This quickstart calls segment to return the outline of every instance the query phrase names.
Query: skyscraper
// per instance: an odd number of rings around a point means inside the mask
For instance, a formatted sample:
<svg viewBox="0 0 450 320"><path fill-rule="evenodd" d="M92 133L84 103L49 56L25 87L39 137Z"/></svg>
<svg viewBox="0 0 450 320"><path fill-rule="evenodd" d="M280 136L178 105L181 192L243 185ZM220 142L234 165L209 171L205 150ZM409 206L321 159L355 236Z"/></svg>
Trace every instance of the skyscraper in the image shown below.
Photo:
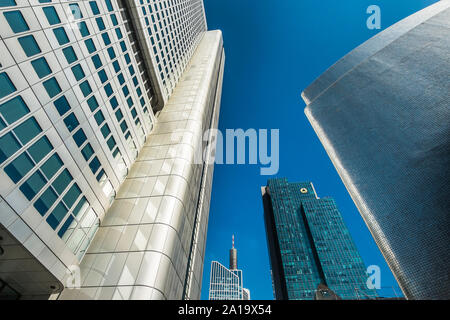
<svg viewBox="0 0 450 320"><path fill-rule="evenodd" d="M237 251L234 245L234 234L232 240L232 247L230 250L230 265L229 269L216 261L212 261L211 266L209 296L209 300L250 300L250 291L243 287L243 274L242 270L239 270L237 264Z"/></svg>
<svg viewBox="0 0 450 320"><path fill-rule="evenodd" d="M450 262L450 147L450 98L449 94L450 60L450 1L443 0L403 20L377 35L348 54L323 74L303 92L303 98L307 104L305 112L373 236L406 297L410 299L450 299L450 272L448 266Z"/></svg>
<svg viewBox="0 0 450 320"><path fill-rule="evenodd" d="M266 231L276 300L303 300L314 299L317 288L321 285L325 285L343 299L358 299L373 298L377 296L376 290L368 289L366 284L367 278L365 266L337 207L334 200L330 198L318 198L313 184L309 182L289 183L286 178L268 180L267 186L262 187L262 193Z"/></svg>
<svg viewBox="0 0 450 320"><path fill-rule="evenodd" d="M200 295L213 166L198 159L198 155L214 146L202 133L208 129L217 127L224 65L223 41L220 31L208 31L202 0L143 0L49 1L1 0L0 5L0 207L0 297L33 297L69 299L198 299Z"/></svg>

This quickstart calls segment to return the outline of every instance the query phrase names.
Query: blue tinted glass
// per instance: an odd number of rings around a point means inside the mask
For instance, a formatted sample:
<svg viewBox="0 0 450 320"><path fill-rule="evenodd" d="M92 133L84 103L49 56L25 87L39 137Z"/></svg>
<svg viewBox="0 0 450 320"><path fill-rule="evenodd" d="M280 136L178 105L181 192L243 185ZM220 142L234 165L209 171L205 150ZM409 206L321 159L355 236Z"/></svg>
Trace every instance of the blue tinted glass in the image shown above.
<svg viewBox="0 0 450 320"><path fill-rule="evenodd" d="M1 119L3 118L0 118L0 130L2 130L7 127L6 123Z"/></svg>
<svg viewBox="0 0 450 320"><path fill-rule="evenodd" d="M116 34L119 40L120 39L123 37L123 36L121 31L120 28L116 28L116 30L115 28Z"/></svg>
<svg viewBox="0 0 450 320"><path fill-rule="evenodd" d="M35 39L32 35L28 35L20 38L18 38L18 40L21 45L23 50L27 56L28 57L32 56L41 52L41 51Z"/></svg>
<svg viewBox="0 0 450 320"><path fill-rule="evenodd" d="M37 122L34 117L32 117L21 124L14 129L14 132L17 136L22 144L24 145L39 134L42 130L38 123Z"/></svg>
<svg viewBox="0 0 450 320"><path fill-rule="evenodd" d="M87 102L89 106L91 111L94 111L99 105L97 100L94 94L92 97L87 100Z"/></svg>
<svg viewBox="0 0 450 320"><path fill-rule="evenodd" d="M95 119L98 125L99 125L105 121L104 115L103 114L101 110L99 110L94 116Z"/></svg>
<svg viewBox="0 0 450 320"><path fill-rule="evenodd" d="M0 163L2 163L17 151L19 150L21 146L17 139L15 138L11 132L9 132L0 138Z"/></svg>
<svg viewBox="0 0 450 320"><path fill-rule="evenodd" d="M125 85L122 89L123 92L126 98L129 94L129 90L127 86Z"/></svg>
<svg viewBox="0 0 450 320"><path fill-rule="evenodd" d="M79 19L83 17L81 10L78 4L69 4L69 7L73 16L75 19Z"/></svg>
<svg viewBox="0 0 450 320"><path fill-rule="evenodd" d="M49 225L55 230L59 224L61 222L68 212L68 210L62 202L60 202L54 209L50 215L48 216L46 220Z"/></svg>
<svg viewBox="0 0 450 320"><path fill-rule="evenodd" d="M124 55L127 65L130 64L131 60L129 54L127 54L129 53L125 54L125 57Z"/></svg>
<svg viewBox="0 0 450 320"><path fill-rule="evenodd" d="M21 12L17 10L18 11L12 11L3 13L5 17L13 32L16 33L23 32L29 30L29 28Z"/></svg>
<svg viewBox="0 0 450 320"><path fill-rule="evenodd" d="M68 191L64 197L63 198L64 203L66 204L68 208L71 208L72 206L81 194L81 191L77 184L75 183Z"/></svg>
<svg viewBox="0 0 450 320"><path fill-rule="evenodd" d="M74 219L75 218L71 215L70 214L66 220L63 225L58 232L58 235L61 239L64 236L68 229L71 225Z"/></svg>
<svg viewBox="0 0 450 320"><path fill-rule="evenodd" d="M119 72L120 70L120 65L117 60L113 62L113 66L116 72Z"/></svg>
<svg viewBox="0 0 450 320"><path fill-rule="evenodd" d="M28 151L35 162L38 163L48 154L53 150L53 147L50 142L46 136L44 136L36 142L29 148L28 147Z"/></svg>
<svg viewBox="0 0 450 320"><path fill-rule="evenodd" d="M130 96L127 100L127 103L129 107L132 107L134 103L132 98Z"/></svg>
<svg viewBox="0 0 450 320"><path fill-rule="evenodd" d="M115 15L116 14L111 14L110 17L113 24L115 27L118 23L117 19Z"/></svg>
<svg viewBox="0 0 450 320"><path fill-rule="evenodd" d="M108 78L105 71L103 70L102 70L98 72L99 77L102 83L106 82L108 79Z"/></svg>
<svg viewBox="0 0 450 320"><path fill-rule="evenodd" d="M78 147L80 147L87 139L87 138L83 130L81 129L80 128L73 136L73 138Z"/></svg>
<svg viewBox="0 0 450 320"><path fill-rule="evenodd" d="M121 110L119 109L118 109L115 114L118 121L119 123L123 117L123 114Z"/></svg>
<svg viewBox="0 0 450 320"><path fill-rule="evenodd" d="M108 97L112 95L113 94L113 90L110 84L108 84L104 87L105 93L106 93Z"/></svg>
<svg viewBox="0 0 450 320"><path fill-rule="evenodd" d="M53 29L53 31L57 40L60 45L63 45L69 42L69 39L63 27L58 27L60 28Z"/></svg>
<svg viewBox="0 0 450 320"><path fill-rule="evenodd" d="M51 0L39 0L39 3L50 3L53 1Z"/></svg>
<svg viewBox="0 0 450 320"><path fill-rule="evenodd" d="M41 189L45 186L46 182L46 181L43 175L38 171L37 171L19 188L28 200L32 200Z"/></svg>
<svg viewBox="0 0 450 320"><path fill-rule="evenodd" d="M0 105L0 112L1 114L8 123L11 124L21 118L29 112L29 110L27 106L20 95Z"/></svg>
<svg viewBox="0 0 450 320"><path fill-rule="evenodd" d="M134 67L132 65L129 67L129 71L131 75L134 75L135 71L134 72Z"/></svg>
<svg viewBox="0 0 450 320"><path fill-rule="evenodd" d="M71 182L73 180L72 176L67 169L63 169L65 170L56 178L52 184L52 185L58 194L62 194L63 192Z"/></svg>
<svg viewBox="0 0 450 320"><path fill-rule="evenodd" d="M61 96L61 97L54 101L54 105L58 112L61 116L65 114L69 109L70 111L70 105L67 100L65 96Z"/></svg>
<svg viewBox="0 0 450 320"><path fill-rule="evenodd" d="M49 65L44 57L42 57L38 59L31 62L32 65L39 78L42 78L48 75L52 72Z"/></svg>
<svg viewBox="0 0 450 320"><path fill-rule="evenodd" d="M71 68L74 75L77 81L78 81L85 77L85 74L80 64L77 64L77 65Z"/></svg>
<svg viewBox="0 0 450 320"><path fill-rule="evenodd" d="M75 52L71 46L67 47L62 50L66 58L68 63L70 64L76 61L77 60L77 56L76 56Z"/></svg>
<svg viewBox="0 0 450 320"><path fill-rule="evenodd" d="M125 82L125 80L123 74L122 73L118 75L118 79L121 85Z"/></svg>
<svg viewBox="0 0 450 320"><path fill-rule="evenodd" d="M112 150L116 145L116 144L115 140L113 136L112 136L108 139L107 144L110 150Z"/></svg>
<svg viewBox="0 0 450 320"><path fill-rule="evenodd" d="M41 167L41 169L44 173L47 178L50 179L54 176L57 171L62 167L63 163L59 156L56 153L50 157Z"/></svg>
<svg viewBox="0 0 450 320"><path fill-rule="evenodd" d="M94 153L93 149L89 143L81 150L81 152L86 161L88 161Z"/></svg>
<svg viewBox="0 0 450 320"><path fill-rule="evenodd" d="M111 48L107 48L109 49L107 50L110 57L110 59L114 59L116 56L115 52L113 47L109 47Z"/></svg>
<svg viewBox="0 0 450 320"><path fill-rule="evenodd" d="M95 15L100 14L99 8L98 7L96 1L90 1L89 3L93 14Z"/></svg>
<svg viewBox="0 0 450 320"><path fill-rule="evenodd" d="M111 41L108 34L107 33L103 33L102 36L105 46L108 46L111 42Z"/></svg>
<svg viewBox="0 0 450 320"><path fill-rule="evenodd" d="M96 69L100 68L102 65L101 59L100 58L98 54L93 56L91 57L93 58L91 58L94 65Z"/></svg>
<svg viewBox="0 0 450 320"><path fill-rule="evenodd" d="M79 123L74 113L72 113L64 119L64 122L68 130L71 132L79 125Z"/></svg>
<svg viewBox="0 0 450 320"><path fill-rule="evenodd" d="M134 86L137 86L138 85L138 81L136 77L135 78L134 76L133 81Z"/></svg>
<svg viewBox="0 0 450 320"><path fill-rule="evenodd" d="M8 165L4 168L4 170L14 183L16 183L22 179L34 166L34 165L31 159L26 153L23 153L20 155Z"/></svg>
<svg viewBox="0 0 450 320"><path fill-rule="evenodd" d="M136 92L139 98L142 94L141 89L138 87L136 90Z"/></svg>
<svg viewBox="0 0 450 320"><path fill-rule="evenodd" d="M83 37L85 37L89 35L90 35L89 29L88 28L85 22L84 21L79 23L78 24L78 25L80 32Z"/></svg>
<svg viewBox="0 0 450 320"><path fill-rule="evenodd" d="M100 163L97 157L95 157L89 164L89 166L92 172L93 173L95 174L98 170L100 167Z"/></svg>
<svg viewBox="0 0 450 320"><path fill-rule="evenodd" d="M4 72L0 74L0 99L16 91L16 89L6 72Z"/></svg>
<svg viewBox="0 0 450 320"><path fill-rule="evenodd" d="M84 207L86 203L89 205L89 203L87 203L87 201L85 197L82 197L76 206L73 210L73 214L75 217L80 213L82 208Z"/></svg>
<svg viewBox="0 0 450 320"><path fill-rule="evenodd" d="M123 41L119 43L121 44L120 45L123 53L124 52L128 49L127 48L126 45L124 41Z"/></svg>
<svg viewBox="0 0 450 320"><path fill-rule="evenodd" d="M43 8L44 14L45 14L50 25L58 24L61 22L57 13L54 7L45 7Z"/></svg>
<svg viewBox="0 0 450 320"><path fill-rule="evenodd" d="M85 97L89 95L92 91L91 87L88 81L87 80L85 81L84 82L80 84L80 88L84 96Z"/></svg>
<svg viewBox="0 0 450 320"><path fill-rule="evenodd" d="M54 77L50 79L43 82L43 85L47 92L50 98L52 98L58 94L62 91L56 79Z"/></svg>
<svg viewBox="0 0 450 320"><path fill-rule="evenodd" d="M0 7L15 6L16 6L16 2L13 0L0 0Z"/></svg>
<svg viewBox="0 0 450 320"><path fill-rule="evenodd" d="M101 31L105 29L105 25L102 18L100 17L98 18L96 18L96 20L99 30Z"/></svg>
<svg viewBox="0 0 450 320"><path fill-rule="evenodd" d="M109 11L113 11L114 10L112 4L110 0L105 0L105 2Z"/></svg>
<svg viewBox="0 0 450 320"><path fill-rule="evenodd" d="M105 173L103 169L102 168L96 177L96 180L99 181L101 180L104 175L105 177Z"/></svg>
<svg viewBox="0 0 450 320"><path fill-rule="evenodd" d="M113 110L118 106L118 102L116 98L117 97L113 97L110 101L111 107L112 105Z"/></svg>
<svg viewBox="0 0 450 320"><path fill-rule="evenodd" d="M134 120L137 116L137 113L135 108L134 107L131 111L131 113Z"/></svg>
<svg viewBox="0 0 450 320"><path fill-rule="evenodd" d="M43 216L56 201L57 200L57 196L55 192L50 188L48 188L34 204L34 206L39 213Z"/></svg>
<svg viewBox="0 0 450 320"><path fill-rule="evenodd" d="M85 44L87 48L89 53L92 53L96 51L96 48L94 43L92 39L87 39L86 41L85 39Z"/></svg>

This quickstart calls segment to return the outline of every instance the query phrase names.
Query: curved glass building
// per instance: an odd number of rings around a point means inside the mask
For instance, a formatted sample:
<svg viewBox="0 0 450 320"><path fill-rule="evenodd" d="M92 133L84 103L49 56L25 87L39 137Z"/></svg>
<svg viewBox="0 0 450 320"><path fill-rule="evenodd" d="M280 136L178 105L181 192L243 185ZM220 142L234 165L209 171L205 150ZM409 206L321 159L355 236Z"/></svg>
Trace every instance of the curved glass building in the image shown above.
<svg viewBox="0 0 450 320"><path fill-rule="evenodd" d="M410 299L450 299L450 293L450 169L450 1L444 0L437 3L409 17L380 33L344 57L323 74L304 91L302 96L307 105L305 113L341 177L406 297Z"/></svg>

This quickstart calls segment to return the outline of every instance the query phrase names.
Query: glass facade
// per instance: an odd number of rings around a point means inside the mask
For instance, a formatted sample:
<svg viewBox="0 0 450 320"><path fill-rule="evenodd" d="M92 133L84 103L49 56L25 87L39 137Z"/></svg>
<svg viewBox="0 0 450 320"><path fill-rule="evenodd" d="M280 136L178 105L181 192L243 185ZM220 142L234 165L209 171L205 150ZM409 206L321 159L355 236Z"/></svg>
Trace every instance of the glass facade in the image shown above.
<svg viewBox="0 0 450 320"><path fill-rule="evenodd" d="M231 270L220 264L219 262L213 261L211 265L211 274L209 294L209 300L243 300L242 270Z"/></svg>
<svg viewBox="0 0 450 320"><path fill-rule="evenodd" d="M278 299L301 300L313 299L319 284L325 284L343 299L355 299L374 298L378 295L375 290L369 290L366 285L367 278L365 266L333 199L329 198L319 199L311 182L288 183L287 179L270 179L263 193L266 226L276 297Z"/></svg>

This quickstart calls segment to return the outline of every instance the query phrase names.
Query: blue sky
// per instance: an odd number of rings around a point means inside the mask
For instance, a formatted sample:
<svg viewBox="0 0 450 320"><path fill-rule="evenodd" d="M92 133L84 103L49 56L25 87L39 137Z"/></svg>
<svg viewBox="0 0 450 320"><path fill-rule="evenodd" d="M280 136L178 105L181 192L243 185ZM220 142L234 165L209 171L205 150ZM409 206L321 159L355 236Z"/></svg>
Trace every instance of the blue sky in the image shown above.
<svg viewBox="0 0 450 320"><path fill-rule="evenodd" d="M319 197L329 196L335 198L345 221L367 266L378 265L382 268L381 281L383 287L398 286L332 164L306 118L303 111L305 105L300 95L305 88L330 66L357 46L391 25L438 0L289 0L270 1L266 0L204 0L209 30L222 29L226 56L224 81L219 129L223 132L227 129L280 129L280 170L276 177L285 177L292 181L313 181ZM252 299L273 299L268 254L265 235L260 187L266 184L268 176L260 176L260 167L256 165L216 165L215 169L203 279L202 299L208 299L209 278L211 261L216 260L227 266L232 233L238 250L238 264L244 275L244 286L250 289ZM378 5L381 9L381 30L369 30L366 26L366 9L371 5Z"/></svg>

